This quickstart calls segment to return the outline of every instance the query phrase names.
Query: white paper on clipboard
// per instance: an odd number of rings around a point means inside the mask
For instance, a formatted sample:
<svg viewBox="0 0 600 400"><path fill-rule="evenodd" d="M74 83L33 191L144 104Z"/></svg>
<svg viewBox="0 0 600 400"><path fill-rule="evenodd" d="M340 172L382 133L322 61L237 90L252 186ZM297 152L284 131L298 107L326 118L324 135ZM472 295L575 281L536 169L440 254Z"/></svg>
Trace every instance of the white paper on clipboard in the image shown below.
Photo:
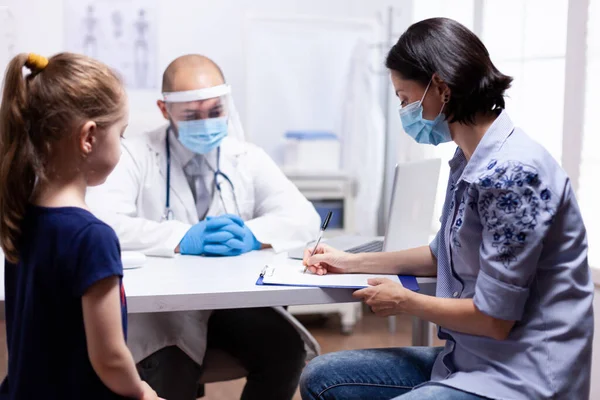
<svg viewBox="0 0 600 400"><path fill-rule="evenodd" d="M368 287L368 280L375 278L386 278L391 280L396 283L402 284L399 277L395 275L369 274L335 274L329 273L325 275L318 275L308 272L304 273L304 266L283 265L267 265L264 269L262 275L262 284L269 285L296 286L331 288L341 288L358 289Z"/></svg>

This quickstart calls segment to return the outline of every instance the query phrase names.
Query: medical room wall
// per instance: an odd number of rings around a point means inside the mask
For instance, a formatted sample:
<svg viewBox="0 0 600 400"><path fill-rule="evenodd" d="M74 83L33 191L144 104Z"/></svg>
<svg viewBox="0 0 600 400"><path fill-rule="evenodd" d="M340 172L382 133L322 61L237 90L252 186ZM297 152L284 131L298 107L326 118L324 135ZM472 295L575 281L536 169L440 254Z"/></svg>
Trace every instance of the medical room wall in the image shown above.
<svg viewBox="0 0 600 400"><path fill-rule="evenodd" d="M305 0L301 1L259 0L175 0L167 2L130 0L0 0L0 11L8 10L11 22L0 29L0 44L10 41L10 54L5 50L0 55L0 71L4 72L5 64L11 55L21 52L36 52L47 56L68 49L74 35L80 35L79 29L84 30L83 24L68 10L75 4L82 9L91 5L98 10L121 3L125 9L140 4L154 12L155 18L149 22L156 38L154 52L154 73L149 77L151 89L128 88L130 104L130 127L126 134L132 136L166 123L156 108L156 101L160 96L161 73L173 59L183 54L198 53L211 57L222 67L228 82L232 85L235 102L246 130L247 138L267 148L282 138L285 132L280 128L265 138L262 127L268 123L269 115L249 115L250 105L267 103L273 100L273 90L261 90L261 86L252 83L248 71L262 68L255 61L260 58L247 53L253 49L248 40L254 21L267 17L301 19L317 21L321 24L321 32L326 32L329 23L332 31L348 22L347 29L351 30L353 25L360 27L370 24L374 30L367 43L369 58L373 59L371 80L378 89L376 101L385 117L385 149L379 157L387 179L381 194L383 211L389 207L385 199L389 197L393 167L399 161L409 161L423 157L422 151L403 137L397 113L397 104L383 63L387 51L411 21L412 2L408 0ZM331 96L326 77L321 77L315 96ZM330 112L329 122L335 121L335 128L343 124L344 115ZM336 100L343 100L344 82L338 81L334 86L337 91ZM282 89L282 95L289 99L293 95L292 86ZM286 54L282 54L276 65L285 65ZM264 58L264 68L271 67L270 58ZM343 78L348 74L348 67L339 72ZM319 124L309 125L305 128L319 129ZM281 154L272 154L281 163ZM349 58L347 45L343 57ZM391 6L394 19L389 20ZM365 141L374 139L365 134ZM387 223L380 218L382 228ZM336 52L336 46L332 46L332 52Z"/></svg>
<svg viewBox="0 0 600 400"><path fill-rule="evenodd" d="M153 1L158 10L157 72L163 71L170 61L183 54L192 53L207 54L221 66L233 88L237 107L244 122L247 105L244 38L247 27L247 19L253 15L274 15L365 19L369 18L376 19L379 13L385 13L388 6L400 7L411 1L377 0L331 0L327 1L313 0L296 1L262 0L172 0L168 2ZM0 0L0 8L7 6L13 17L14 32L10 32L14 52L37 52L44 55L50 55L65 50L65 26L75 21L68 21L64 8L68 2L61 0ZM129 90L132 132L152 127L164 121L156 109L155 101L160 95L160 73L154 75L156 90ZM89 4L127 2L127 0L89 0ZM261 93L252 93L252 101L261 102ZM0 65L0 71L4 71L5 65Z"/></svg>

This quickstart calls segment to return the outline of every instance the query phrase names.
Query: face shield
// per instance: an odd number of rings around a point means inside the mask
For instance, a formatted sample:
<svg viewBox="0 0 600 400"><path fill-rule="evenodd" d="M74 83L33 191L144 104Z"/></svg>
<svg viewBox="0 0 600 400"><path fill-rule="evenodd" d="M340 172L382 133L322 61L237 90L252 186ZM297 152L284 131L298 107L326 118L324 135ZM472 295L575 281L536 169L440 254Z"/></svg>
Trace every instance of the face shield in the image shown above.
<svg viewBox="0 0 600 400"><path fill-rule="evenodd" d="M195 153L204 154L219 146L225 136L233 136L239 140L243 139L243 132L239 123L239 118L231 97L231 89L229 85L224 84L208 88L188 91L174 92L164 92L163 96L167 111L175 131L182 144Z"/></svg>

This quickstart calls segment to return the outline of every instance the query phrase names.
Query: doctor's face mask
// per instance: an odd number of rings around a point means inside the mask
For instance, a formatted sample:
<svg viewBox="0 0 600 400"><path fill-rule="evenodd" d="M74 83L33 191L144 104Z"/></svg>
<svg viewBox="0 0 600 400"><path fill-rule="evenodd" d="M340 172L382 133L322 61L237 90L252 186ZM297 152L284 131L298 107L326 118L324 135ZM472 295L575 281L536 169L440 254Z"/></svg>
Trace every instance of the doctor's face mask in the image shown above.
<svg viewBox="0 0 600 400"><path fill-rule="evenodd" d="M228 109L230 90L229 85L220 85L211 88L180 92L163 93L167 110L180 142L191 151L198 154L206 154L219 146L224 138L228 133L228 121L229 109Z"/></svg>

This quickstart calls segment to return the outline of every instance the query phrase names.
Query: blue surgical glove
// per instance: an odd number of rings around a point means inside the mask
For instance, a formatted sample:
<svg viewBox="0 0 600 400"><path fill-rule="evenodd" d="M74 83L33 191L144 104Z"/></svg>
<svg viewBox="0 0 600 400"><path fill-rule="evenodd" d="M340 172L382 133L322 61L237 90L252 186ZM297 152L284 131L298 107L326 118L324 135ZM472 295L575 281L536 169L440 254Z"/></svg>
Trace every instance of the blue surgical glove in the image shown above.
<svg viewBox="0 0 600 400"><path fill-rule="evenodd" d="M209 233L205 239L204 254L208 255L229 256L233 256L243 254L251 251L260 249L261 245L251 231L239 217L227 214L219 217L211 217L207 218L209 222L230 220L228 224L220 228L218 231Z"/></svg>
<svg viewBox="0 0 600 400"><path fill-rule="evenodd" d="M196 224L189 229L180 243L180 253L186 255L200 255L205 253L206 238L211 234L219 232L224 228L230 225L238 226L239 230L236 234L230 232L234 229L230 229L224 233L227 240L235 238L242 241L243 235L240 225L243 225L243 221L236 216L235 222L230 218L226 216L222 216L222 217L207 219Z"/></svg>

